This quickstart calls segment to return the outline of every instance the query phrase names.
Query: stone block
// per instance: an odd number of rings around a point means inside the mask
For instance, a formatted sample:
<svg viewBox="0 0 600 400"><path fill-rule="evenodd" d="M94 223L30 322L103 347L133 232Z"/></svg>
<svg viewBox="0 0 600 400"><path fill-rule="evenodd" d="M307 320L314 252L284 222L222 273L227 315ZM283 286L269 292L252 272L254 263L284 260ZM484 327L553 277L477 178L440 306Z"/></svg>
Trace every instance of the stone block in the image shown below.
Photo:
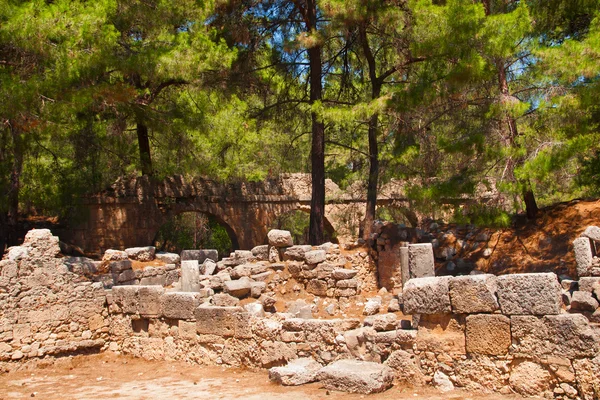
<svg viewBox="0 0 600 400"><path fill-rule="evenodd" d="M139 314L143 317L157 317L161 315L161 297L165 291L162 286L139 286L138 292L139 300L138 310Z"/></svg>
<svg viewBox="0 0 600 400"><path fill-rule="evenodd" d="M257 260L262 261L268 261L269 255L269 246L267 245L261 245L259 246L255 246L255 247L251 249L252 254Z"/></svg>
<svg viewBox="0 0 600 400"><path fill-rule="evenodd" d="M397 316L392 313L370 316L366 317L363 322L364 326L369 326L379 332L382 331L391 331L396 329L397 325Z"/></svg>
<svg viewBox="0 0 600 400"><path fill-rule="evenodd" d="M353 269L338 268L333 270L332 275L333 279L340 280L345 280L354 278L357 275L358 271Z"/></svg>
<svg viewBox="0 0 600 400"><path fill-rule="evenodd" d="M317 378L326 390L327 389L353 393L361 393L366 394L383 392L391 387L393 382L394 376L393 370L389 367L378 363L354 360L339 360L323 368L318 372Z"/></svg>
<svg viewBox="0 0 600 400"><path fill-rule="evenodd" d="M311 265L315 265L323 262L326 261L326 252L323 250L313 250L305 253L305 260L307 264Z"/></svg>
<svg viewBox="0 0 600 400"><path fill-rule="evenodd" d="M118 261L127 260L128 258L127 253L123 251L117 250L110 249L106 250L103 256L102 261L110 262L111 261Z"/></svg>
<svg viewBox="0 0 600 400"><path fill-rule="evenodd" d="M588 312L594 312L599 305L598 301L591 295L593 294L586 291L574 291L570 301L571 311Z"/></svg>
<svg viewBox="0 0 600 400"><path fill-rule="evenodd" d="M594 226L588 226L586 229L580 236L585 237L597 242L600 242L600 227Z"/></svg>
<svg viewBox="0 0 600 400"><path fill-rule="evenodd" d="M503 314L508 315L539 315L560 314L562 302L561 295L561 288L556 276L554 273L528 273L526 274L517 274L505 275L497 277L498 295L499 303Z"/></svg>
<svg viewBox="0 0 600 400"><path fill-rule="evenodd" d="M449 284L449 290L452 307L452 312L460 314L491 313L499 309L498 301L496 297L497 285L495 276L486 274L480 275L472 275L455 277L450 279Z"/></svg>
<svg viewBox="0 0 600 400"><path fill-rule="evenodd" d="M209 258L216 262L218 261L218 251L214 249L202 249L198 250L183 250L181 253L181 261L188 260L196 260L200 264L204 262L208 258Z"/></svg>
<svg viewBox="0 0 600 400"><path fill-rule="evenodd" d="M323 280L313 279L307 283L306 291L312 294L319 296L326 296L328 287L327 282Z"/></svg>
<svg viewBox="0 0 600 400"><path fill-rule="evenodd" d="M145 277L141 279L140 280L140 285L145 286L166 286L167 284L167 276L165 275L159 275L155 276Z"/></svg>
<svg viewBox="0 0 600 400"><path fill-rule="evenodd" d="M545 368L538 364L529 361L525 361L515 366L511 371L509 381L511 388L516 392L524 396L543 396L545 392L549 392L552 381L552 376Z"/></svg>
<svg viewBox="0 0 600 400"><path fill-rule="evenodd" d="M479 314L466 316L466 352L485 355L504 355L508 353L511 342L510 319L504 315L492 314Z"/></svg>
<svg viewBox="0 0 600 400"><path fill-rule="evenodd" d="M135 272L131 269L124 271L117 275L116 279L115 280L117 284L127 284L127 283L135 281L137 276Z"/></svg>
<svg viewBox="0 0 600 400"><path fill-rule="evenodd" d="M405 285L403 291L404 314L446 314L451 312L451 306L449 290L449 277L427 277L423 278L418 278L410 279Z"/></svg>
<svg viewBox="0 0 600 400"><path fill-rule="evenodd" d="M223 283L223 290L224 292L240 299L246 297L250 294L251 286L251 281L248 279L240 279L234 280L227 281Z"/></svg>
<svg viewBox="0 0 600 400"><path fill-rule="evenodd" d="M409 255L408 247L402 246L399 250L400 270L401 274L402 288L410 279Z"/></svg>
<svg viewBox="0 0 600 400"><path fill-rule="evenodd" d="M155 259L159 261L163 262L166 264L172 264L179 265L181 262L181 256L175 253L161 252L159 252L155 254Z"/></svg>
<svg viewBox="0 0 600 400"><path fill-rule="evenodd" d="M257 281L259 282L251 282L250 295L254 298L259 298L266 289L267 286L265 282L261 281Z"/></svg>
<svg viewBox="0 0 600 400"><path fill-rule="evenodd" d="M249 314L240 307L219 307L202 305L196 308L195 312L195 316L197 323L196 329L198 334L213 335L225 337L248 338L252 337L252 333L249 321Z"/></svg>
<svg viewBox="0 0 600 400"><path fill-rule="evenodd" d="M579 281L579 290L591 293L593 293L594 287L596 285L600 285L600 277L581 277Z"/></svg>
<svg viewBox="0 0 600 400"><path fill-rule="evenodd" d="M154 260L155 256L155 246L146 246L144 247L139 247L129 248L125 249L125 253L126 253L129 259L145 262Z"/></svg>
<svg viewBox="0 0 600 400"><path fill-rule="evenodd" d="M290 232L289 231L273 229L274 230L269 231L267 235L269 243L271 246L279 248L282 247L288 247L293 245L293 240Z"/></svg>
<svg viewBox="0 0 600 400"><path fill-rule="evenodd" d="M312 382L316 380L317 373L321 369L321 365L311 358L300 358L290 361L286 366L280 367L274 367L269 370L269 379L274 382L287 386L293 386L300 385Z"/></svg>
<svg viewBox="0 0 600 400"><path fill-rule="evenodd" d="M112 288L112 296L113 300L121 309L123 314L137 314L138 310L139 298L139 286L132 285L130 286L116 286Z"/></svg>
<svg viewBox="0 0 600 400"><path fill-rule="evenodd" d="M431 243L423 243L419 244L408 244L408 253L409 273L410 279L435 276L435 269L433 249Z"/></svg>
<svg viewBox="0 0 600 400"><path fill-rule="evenodd" d="M539 359L551 355L573 359L573 358L592 357L596 356L600 350L600 332L594 326L590 325L586 317L581 314L562 314L558 315L548 315L543 317L531 316L511 316L512 349L511 353L518 357L529 358L533 357Z"/></svg>
<svg viewBox="0 0 600 400"><path fill-rule="evenodd" d="M219 293L212 296L212 302L215 306L228 307L234 307L239 305L240 301L239 299L228 294L223 293Z"/></svg>
<svg viewBox="0 0 600 400"><path fill-rule="evenodd" d="M336 287L339 288L358 288L359 284L358 280L356 279L346 279L344 280L340 280L336 282Z"/></svg>
<svg viewBox="0 0 600 400"><path fill-rule="evenodd" d="M201 287L199 279L200 278L199 267L199 262L196 260L182 260L181 265L181 290L184 292L198 292Z"/></svg>
<svg viewBox="0 0 600 400"><path fill-rule="evenodd" d="M590 239L586 237L580 237L574 240L573 245L575 257L577 268L577 273L579 277L591 276L591 269L592 265L593 257L592 249Z"/></svg>
<svg viewBox="0 0 600 400"><path fill-rule="evenodd" d="M213 275L217 267L217 263L208 257L201 265L199 268L201 274L204 275Z"/></svg>
<svg viewBox="0 0 600 400"><path fill-rule="evenodd" d="M121 260L117 261L110 261L108 264L111 273L115 274L119 274L122 272L133 269L132 268L132 264L130 260Z"/></svg>
<svg viewBox="0 0 600 400"><path fill-rule="evenodd" d="M379 313L382 305L382 299L380 296L376 296L368 299L363 310L363 314L368 316L373 315Z"/></svg>
<svg viewBox="0 0 600 400"><path fill-rule="evenodd" d="M286 261L292 260L293 261L304 261L306 253L312 250L312 246L308 245L296 245L283 249L283 260Z"/></svg>
<svg viewBox="0 0 600 400"><path fill-rule="evenodd" d="M165 292L161 297L161 315L166 318L177 319L194 319L194 311L198 306L200 302L199 296L195 293L187 292Z"/></svg>

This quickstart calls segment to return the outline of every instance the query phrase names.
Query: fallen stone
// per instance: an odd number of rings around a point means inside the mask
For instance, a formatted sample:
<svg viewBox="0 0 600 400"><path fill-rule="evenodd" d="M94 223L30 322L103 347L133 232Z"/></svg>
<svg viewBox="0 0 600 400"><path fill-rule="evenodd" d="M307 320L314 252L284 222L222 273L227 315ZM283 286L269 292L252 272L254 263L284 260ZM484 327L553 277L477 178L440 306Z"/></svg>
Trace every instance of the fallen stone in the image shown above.
<svg viewBox="0 0 600 400"><path fill-rule="evenodd" d="M513 390L522 395L527 396L543 396L544 392L548 391L550 388L552 378L549 372L540 365L529 361L524 361L513 368L510 374L509 383Z"/></svg>
<svg viewBox="0 0 600 400"><path fill-rule="evenodd" d="M204 275L212 275L214 274L217 267L217 263L212 260L213 259L207 258L202 264L199 268L201 274Z"/></svg>
<svg viewBox="0 0 600 400"><path fill-rule="evenodd" d="M313 250L305 253L305 260L307 264L311 265L315 265L320 263L326 261L326 252L323 250Z"/></svg>
<svg viewBox="0 0 600 400"><path fill-rule="evenodd" d="M216 262L218 261L218 251L214 249L201 249L197 250L182 250L181 255L181 261L190 260L196 260L200 264L204 262L208 258L209 258Z"/></svg>
<svg viewBox="0 0 600 400"><path fill-rule="evenodd" d="M506 315L540 315L559 314L561 310L562 299L561 298L561 287L554 273L528 273L526 274L515 274L505 275L497 277L498 292L498 297L502 313Z"/></svg>
<svg viewBox="0 0 600 400"><path fill-rule="evenodd" d="M576 291L572 294L570 303L571 311L590 312L594 312L599 305L598 301L592 296L592 293L585 291Z"/></svg>
<svg viewBox="0 0 600 400"><path fill-rule="evenodd" d="M287 312L291 314L296 318L309 319L313 319L312 310L312 306L306 303L304 300L300 299L293 302L289 302L287 305Z"/></svg>
<svg viewBox="0 0 600 400"><path fill-rule="evenodd" d="M347 269L339 268L333 270L332 275L333 279L340 280L346 280L354 278L357 275L358 271L353 269Z"/></svg>
<svg viewBox="0 0 600 400"><path fill-rule="evenodd" d="M139 247L129 248L125 249L125 253L126 253L129 259L145 262L155 260L155 246L146 246L144 247Z"/></svg>
<svg viewBox="0 0 600 400"><path fill-rule="evenodd" d="M595 285L600 285L600 277L581 277L579 281L579 290L587 292L592 293Z"/></svg>
<svg viewBox="0 0 600 400"><path fill-rule="evenodd" d="M227 281L223 283L223 290L224 292L240 299L246 297L250 294L251 286L251 281L244 279L240 279L234 280Z"/></svg>
<svg viewBox="0 0 600 400"><path fill-rule="evenodd" d="M454 386L447 375L441 371L437 370L439 371L436 371L433 377L433 385L437 388L442 392L448 392L454 390Z"/></svg>
<svg viewBox="0 0 600 400"><path fill-rule="evenodd" d="M378 296L372 298L370 298L365 305L364 309L363 310L363 314L368 316L370 315L374 315L380 312L380 309L382 305L382 298Z"/></svg>
<svg viewBox="0 0 600 400"><path fill-rule="evenodd" d="M366 394L383 392L391 387L394 377L393 370L389 367L378 363L354 360L339 360L321 369L317 374L317 378L326 389L343 391L345 392Z"/></svg>
<svg viewBox="0 0 600 400"><path fill-rule="evenodd" d="M449 291L449 277L427 277L423 278L418 278L410 279L405 285L403 291L403 305L405 314L447 314L451 312L451 305Z"/></svg>
<svg viewBox="0 0 600 400"><path fill-rule="evenodd" d="M580 236L585 237L597 242L600 242L600 227L594 226L588 226L586 229Z"/></svg>
<svg viewBox="0 0 600 400"><path fill-rule="evenodd" d="M378 331L388 331L395 330L397 326L397 316L391 312L386 314L376 315L369 316L365 318L363 322L364 326L369 326Z"/></svg>
<svg viewBox="0 0 600 400"><path fill-rule="evenodd" d="M491 313L499 309L499 305L496 296L497 286L496 281L496 277L492 275L487 274L483 275L470 275L451 278L449 282L449 290L453 313L463 314L486 313Z"/></svg>
<svg viewBox="0 0 600 400"><path fill-rule="evenodd" d="M269 243L269 245L279 248L282 247L288 247L293 245L293 240L290 232L289 231L273 229L274 230L269 231L267 235Z"/></svg>
<svg viewBox="0 0 600 400"><path fill-rule="evenodd" d="M252 317L263 318L265 317L265 313L264 308L262 304L258 302L246 304L243 309L248 313L248 315Z"/></svg>
<svg viewBox="0 0 600 400"><path fill-rule="evenodd" d="M155 254L155 259L163 262L166 264L172 264L179 265L181 262L181 256L175 253L161 252L159 252Z"/></svg>
<svg viewBox="0 0 600 400"><path fill-rule="evenodd" d="M393 313L401 311L400 303L399 302L398 298L394 297L389 302L387 311L391 313Z"/></svg>
<svg viewBox="0 0 600 400"><path fill-rule="evenodd" d="M418 244L408 244L408 255L409 273L410 279L435 276L435 269L433 249L431 243L422 243Z"/></svg>
<svg viewBox="0 0 600 400"><path fill-rule="evenodd" d="M488 355L504 355L508 353L511 341L510 319L504 315L494 314L479 314L475 315L470 315L466 317L466 351L470 353Z"/></svg>
<svg viewBox="0 0 600 400"><path fill-rule="evenodd" d="M199 295L189 292L165 292L161 297L161 313L163 317L174 319L194 319L194 311L198 306L200 302Z"/></svg>
<svg viewBox="0 0 600 400"><path fill-rule="evenodd" d="M283 260L286 261L290 260L295 261L304 261L306 253L312 250L312 246L308 245L295 245L284 249L283 255Z"/></svg>
<svg viewBox="0 0 600 400"><path fill-rule="evenodd" d="M212 296L212 303L216 306L230 307L237 306L239 305L240 301L239 299L228 294L223 293L219 293Z"/></svg>
<svg viewBox="0 0 600 400"><path fill-rule="evenodd" d="M181 263L181 291L186 292L197 292L201 289L199 268L199 264L197 260L183 260Z"/></svg>
<svg viewBox="0 0 600 400"><path fill-rule="evenodd" d="M266 283L261 281L257 282L251 282L250 295L254 298L259 298L266 289Z"/></svg>
<svg viewBox="0 0 600 400"><path fill-rule="evenodd" d="M269 257L269 246L267 245L261 245L255 247L251 249L252 255L259 261L268 261Z"/></svg>
<svg viewBox="0 0 600 400"><path fill-rule="evenodd" d="M590 239L586 237L580 237L574 240L573 245L575 256L576 263L577 267L577 273L580 278L591 275L591 270L593 258Z"/></svg>
<svg viewBox="0 0 600 400"><path fill-rule="evenodd" d="M322 366L311 358L299 358L289 362L286 366L269 368L269 379L274 382L287 386L294 386L301 385L315 381L318 373Z"/></svg>

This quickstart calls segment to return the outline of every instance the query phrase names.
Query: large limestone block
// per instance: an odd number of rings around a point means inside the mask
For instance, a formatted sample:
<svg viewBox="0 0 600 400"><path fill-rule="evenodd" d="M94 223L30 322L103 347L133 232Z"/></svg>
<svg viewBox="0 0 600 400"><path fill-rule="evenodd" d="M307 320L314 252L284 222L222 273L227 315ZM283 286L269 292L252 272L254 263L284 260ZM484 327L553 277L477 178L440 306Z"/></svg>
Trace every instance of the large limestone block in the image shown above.
<svg viewBox="0 0 600 400"><path fill-rule="evenodd" d="M270 380L285 386L294 386L309 383L315 381L317 374L322 367L321 365L311 358L299 358L289 362L286 366L269 368L269 378Z"/></svg>
<svg viewBox="0 0 600 400"><path fill-rule="evenodd" d="M112 288L112 296L113 300L121 309L124 314L138 314L139 294L139 286L131 285L125 285L123 286L116 286Z"/></svg>
<svg viewBox="0 0 600 400"><path fill-rule="evenodd" d="M597 400L600 396L600 355L599 355L592 359L582 359L573 361L573 366L576 372L578 389L582 399L587 400Z"/></svg>
<svg viewBox="0 0 600 400"><path fill-rule="evenodd" d="M139 286L138 294L139 296L139 303L138 310L139 314L143 317L157 317L161 315L161 297L165 291L162 286Z"/></svg>
<svg viewBox="0 0 600 400"><path fill-rule="evenodd" d="M432 245L431 243L422 243L418 244L408 244L408 253L409 273L410 279L426 277L433 277L435 273L434 255Z"/></svg>
<svg viewBox="0 0 600 400"><path fill-rule="evenodd" d="M597 242L600 242L600 227L594 226L588 226L585 231L580 236L585 237Z"/></svg>
<svg viewBox="0 0 600 400"><path fill-rule="evenodd" d="M600 332L597 327L590 325L586 317L581 314L561 314L541 317L531 316L511 316L512 349L511 353L519 357L531 357L542 358L549 355L570 358L595 357L600 351Z"/></svg>
<svg viewBox="0 0 600 400"><path fill-rule="evenodd" d="M218 261L218 251L214 249L201 249L197 250L182 250L181 255L181 261L188 260L197 260L201 265L205 260L209 258L216 262Z"/></svg>
<svg viewBox="0 0 600 400"><path fill-rule="evenodd" d="M269 245L279 248L282 247L289 247L293 245L293 240L290 232L289 231L273 229L274 230L269 231L267 235L269 243Z"/></svg>
<svg viewBox="0 0 600 400"><path fill-rule="evenodd" d="M120 261L127 260L128 258L127 253L123 251L119 250L107 249L104 254L102 260L102 261L106 262L115 261Z"/></svg>
<svg viewBox="0 0 600 400"><path fill-rule="evenodd" d="M423 278L415 278L408 281L404 287L403 292L404 310L405 314L446 314L451 312L451 305L449 291L449 277L427 277Z"/></svg>
<svg viewBox="0 0 600 400"><path fill-rule="evenodd" d="M538 364L529 361L525 361L517 365L512 369L509 380L510 386L518 393L525 396L539 396L544 397L545 392L549 392L552 381L552 376L545 368Z"/></svg>
<svg viewBox="0 0 600 400"><path fill-rule="evenodd" d="M29 248L28 255L31 259L40 258L55 258L59 256L60 252L59 239L57 236L53 236L49 229L31 229L25 236L22 246Z"/></svg>
<svg viewBox="0 0 600 400"><path fill-rule="evenodd" d="M506 315L539 315L560 314L562 302L561 297L561 288L556 276L554 273L529 273L527 274L518 274L504 275L497 278L498 292L498 297L502 313Z"/></svg>
<svg viewBox="0 0 600 400"><path fill-rule="evenodd" d="M574 250L577 268L577 273L579 277L591 276L591 271L593 256L590 239L586 237L580 237L575 239L573 243Z"/></svg>
<svg viewBox="0 0 600 400"><path fill-rule="evenodd" d="M321 369L316 377L326 389L336 390L353 393L361 393L366 394L382 392L390 388L392 385L394 377L393 371L390 367L378 363L354 360L339 360Z"/></svg>
<svg viewBox="0 0 600 400"><path fill-rule="evenodd" d="M487 355L503 355L507 354L511 343L510 319L504 315L494 314L479 314L466 316L466 352Z"/></svg>
<svg viewBox="0 0 600 400"><path fill-rule="evenodd" d="M326 261L326 254L325 250L312 250L314 251L309 251L305 253L305 260L307 264L311 265L315 265L323 262Z"/></svg>
<svg viewBox="0 0 600 400"><path fill-rule="evenodd" d="M283 260L286 261L290 260L295 261L304 261L306 253L312 250L312 246L308 245L296 245L284 249L286 250L283 253Z"/></svg>
<svg viewBox="0 0 600 400"><path fill-rule="evenodd" d="M230 295L241 299L248 296L252 287L250 279L239 279L237 280L233 280L227 281L223 283L223 288L224 292Z"/></svg>
<svg viewBox="0 0 600 400"><path fill-rule="evenodd" d="M571 311L590 312L594 312L599 305L598 301L591 295L593 294L586 291L576 291L573 292L570 304L571 307Z"/></svg>
<svg viewBox="0 0 600 400"><path fill-rule="evenodd" d="M161 252L159 252L155 254L155 259L163 262L166 264L172 264L179 265L181 262L181 256L175 253Z"/></svg>
<svg viewBox="0 0 600 400"><path fill-rule="evenodd" d="M252 337L249 314L240 307L221 307L202 305L197 307L194 314L197 322L196 329L199 334L207 334L225 337L246 338Z"/></svg>
<svg viewBox="0 0 600 400"><path fill-rule="evenodd" d="M129 248L125 249L125 253L126 253L129 259L145 262L155 260L155 246L146 246L144 247L139 247Z"/></svg>
<svg viewBox="0 0 600 400"><path fill-rule="evenodd" d="M183 260L181 264L181 290L184 292L197 292L201 289L200 281L199 262L196 260Z"/></svg>
<svg viewBox="0 0 600 400"><path fill-rule="evenodd" d="M166 292L161 297L161 313L163 317L174 319L194 319L194 310L199 306L200 299L198 294L189 292Z"/></svg>
<svg viewBox="0 0 600 400"><path fill-rule="evenodd" d="M449 288L453 313L463 314L486 313L491 313L496 311L500 308L496 297L497 287L495 276L488 274L472 275L455 277L450 279Z"/></svg>
<svg viewBox="0 0 600 400"><path fill-rule="evenodd" d="M402 285L402 286L407 283L410 278L409 256L408 247L400 247L400 265Z"/></svg>
<svg viewBox="0 0 600 400"><path fill-rule="evenodd" d="M595 285L600 285L600 277L581 277L579 281L579 290L591 293L593 293Z"/></svg>

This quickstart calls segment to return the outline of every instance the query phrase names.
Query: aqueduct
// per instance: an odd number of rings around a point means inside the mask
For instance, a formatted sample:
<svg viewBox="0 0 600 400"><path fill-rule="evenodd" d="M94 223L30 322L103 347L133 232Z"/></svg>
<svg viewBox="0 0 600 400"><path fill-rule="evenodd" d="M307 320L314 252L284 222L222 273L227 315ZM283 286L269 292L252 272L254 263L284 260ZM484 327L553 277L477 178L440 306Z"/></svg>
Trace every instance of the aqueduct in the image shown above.
<svg viewBox="0 0 600 400"><path fill-rule="evenodd" d="M100 253L109 248L124 248L151 244L160 227L173 216L185 212L200 212L212 215L226 228L234 246L241 249L248 249L265 241L268 229L278 216L294 210L310 211L311 188L309 174L286 174L259 182L225 183L199 178L187 180L180 176L173 176L158 182L145 177L139 177L128 180L122 178L103 192L88 196L83 199L84 217L70 229L67 241L80 247L88 253ZM326 209L325 218L339 237L347 237L355 235L364 212L365 204L364 191L342 190L331 180L326 180ZM389 185L381 190L378 201L379 205L406 207L408 203L402 193L399 185Z"/></svg>

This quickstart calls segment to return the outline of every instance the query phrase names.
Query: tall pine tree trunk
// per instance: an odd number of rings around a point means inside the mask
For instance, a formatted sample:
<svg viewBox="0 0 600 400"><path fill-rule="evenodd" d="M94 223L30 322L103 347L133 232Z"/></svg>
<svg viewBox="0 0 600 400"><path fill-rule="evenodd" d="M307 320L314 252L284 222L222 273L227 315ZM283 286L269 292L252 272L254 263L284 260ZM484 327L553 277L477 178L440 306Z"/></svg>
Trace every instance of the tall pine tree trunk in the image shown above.
<svg viewBox="0 0 600 400"><path fill-rule="evenodd" d="M139 118L136 124L136 128L138 141L138 145L139 149L142 174L150 176L153 174L152 167L151 155L148 128Z"/></svg>
<svg viewBox="0 0 600 400"><path fill-rule="evenodd" d="M8 199L6 220L6 242L8 246L17 244L18 219L19 213L19 205L20 179L22 171L23 161L23 144L22 133L19 128L12 122L10 128L13 149L12 166L7 197Z"/></svg>
<svg viewBox="0 0 600 400"><path fill-rule="evenodd" d="M312 127L311 164L312 191L309 234L309 242L313 245L323 244L324 238L325 190L325 140L324 123L320 121L319 117L315 111L311 111ZM310 103L313 104L322 99L322 72L321 45L316 45L308 50L310 69ZM312 32L316 30L317 26L317 10L316 1L310 0L306 2L307 20L306 28L307 32Z"/></svg>

